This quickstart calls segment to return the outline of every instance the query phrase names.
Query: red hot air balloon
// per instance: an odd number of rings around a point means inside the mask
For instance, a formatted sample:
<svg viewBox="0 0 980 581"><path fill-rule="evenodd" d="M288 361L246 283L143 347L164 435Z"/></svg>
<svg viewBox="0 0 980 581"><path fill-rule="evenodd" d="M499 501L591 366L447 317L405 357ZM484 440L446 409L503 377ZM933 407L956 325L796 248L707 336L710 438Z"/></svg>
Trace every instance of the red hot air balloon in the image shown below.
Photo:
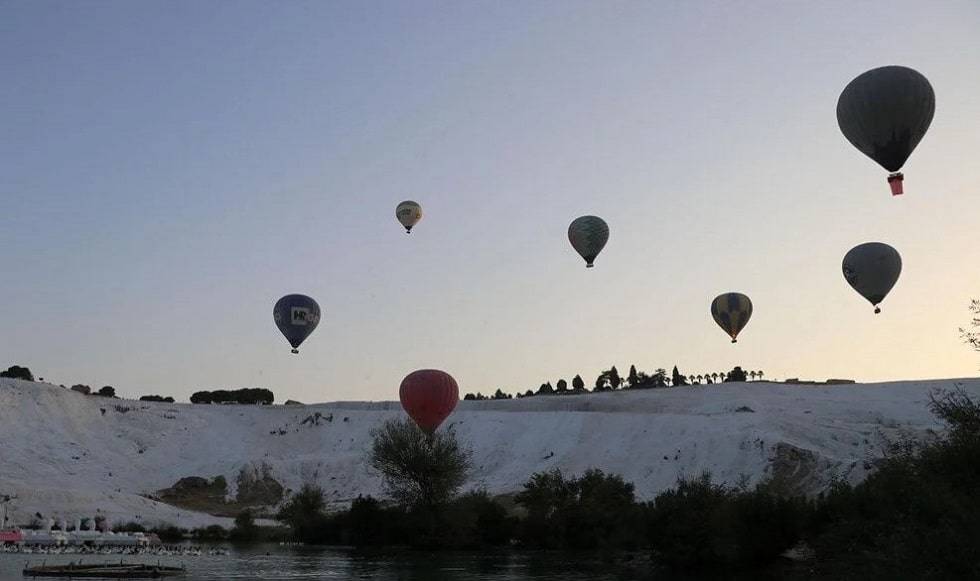
<svg viewBox="0 0 980 581"><path fill-rule="evenodd" d="M404 378L401 384L399 392L400 400L404 409L422 430L431 435L453 411L457 404L459 397L458 385L452 376L440 370L427 369L414 371Z"/></svg>

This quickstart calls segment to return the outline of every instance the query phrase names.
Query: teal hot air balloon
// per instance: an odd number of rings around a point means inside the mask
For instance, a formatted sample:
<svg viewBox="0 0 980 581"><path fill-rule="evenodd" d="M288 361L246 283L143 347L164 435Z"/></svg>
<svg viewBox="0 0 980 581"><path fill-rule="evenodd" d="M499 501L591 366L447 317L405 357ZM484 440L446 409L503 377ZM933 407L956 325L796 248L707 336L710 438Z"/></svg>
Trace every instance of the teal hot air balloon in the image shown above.
<svg viewBox="0 0 980 581"><path fill-rule="evenodd" d="M734 291L717 296L713 301L710 310L715 321L731 338L732 343L737 343L737 337L749 320L753 311L752 301L745 295Z"/></svg>
<svg viewBox="0 0 980 581"><path fill-rule="evenodd" d="M274 307L274 319L277 326L292 347L292 353L298 353L298 348L317 326L320 320L320 307L313 298L300 294L289 294L278 300Z"/></svg>
<svg viewBox="0 0 980 581"><path fill-rule="evenodd" d="M888 179L894 196L903 193L902 182L903 176L899 171L927 131L933 119L935 108L935 94L927 78L913 69L901 66L885 66L870 70L853 79L841 93L837 106L837 118L840 129L851 144L891 173Z"/></svg>
<svg viewBox="0 0 980 581"><path fill-rule="evenodd" d="M603 219L595 216L583 216L573 220L568 229L568 237L571 244L586 262L586 266L590 268L594 266L594 261L605 245L609 237L609 227Z"/></svg>
<svg viewBox="0 0 980 581"><path fill-rule="evenodd" d="M900 275L902 268L902 261L898 252L892 246L878 242L868 242L857 246L848 251L843 260L842 265L843 275L848 284L874 306L876 315L881 312L879 305L894 286Z"/></svg>

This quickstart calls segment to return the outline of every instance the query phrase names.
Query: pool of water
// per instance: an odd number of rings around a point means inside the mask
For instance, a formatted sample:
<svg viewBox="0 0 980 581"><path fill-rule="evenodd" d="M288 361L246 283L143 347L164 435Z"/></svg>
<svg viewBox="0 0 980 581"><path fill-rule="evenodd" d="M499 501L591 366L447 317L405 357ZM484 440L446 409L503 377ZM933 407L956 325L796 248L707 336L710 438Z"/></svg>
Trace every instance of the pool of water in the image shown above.
<svg viewBox="0 0 980 581"><path fill-rule="evenodd" d="M381 581L495 581L514 580L609 581L630 578L594 561L577 559L570 554L508 551L478 552L441 552L437 553L403 550L381 551L362 551L308 547L284 547L272 544L231 547L227 556L163 557L136 556L123 558L128 562L158 563L165 565L185 565L187 569L185 580L220 580L371 579ZM120 557L97 556L0 554L0 581L23 579L21 572L25 565L64 564L81 559L86 563L118 562Z"/></svg>

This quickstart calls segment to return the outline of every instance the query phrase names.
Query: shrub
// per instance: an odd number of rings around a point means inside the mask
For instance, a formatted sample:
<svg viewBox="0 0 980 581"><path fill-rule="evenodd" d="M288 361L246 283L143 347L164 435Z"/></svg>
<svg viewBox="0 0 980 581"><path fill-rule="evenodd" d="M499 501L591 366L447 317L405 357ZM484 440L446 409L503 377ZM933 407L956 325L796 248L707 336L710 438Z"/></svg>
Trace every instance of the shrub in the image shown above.
<svg viewBox="0 0 980 581"><path fill-rule="evenodd" d="M20 379L28 381L34 381L34 377L29 368L15 365L8 368L7 370L0 372L0 378L9 378Z"/></svg>
<svg viewBox="0 0 980 581"><path fill-rule="evenodd" d="M516 502L525 508L528 514L520 526L519 538L522 544L530 547L588 549L633 548L642 543L640 506L635 502L633 485L616 475L606 475L600 470L587 470L580 478L566 479L559 470L534 474L524 485L524 490L517 495Z"/></svg>
<svg viewBox="0 0 980 581"><path fill-rule="evenodd" d="M235 519L235 525L230 534L230 538L237 541L249 541L257 539L259 534L259 530L255 523L254 516L251 510L245 509L238 514Z"/></svg>
<svg viewBox="0 0 980 581"><path fill-rule="evenodd" d="M176 526L172 524L161 524L151 529L151 532L155 534L163 541L167 541L167 542L183 540L188 533L187 529Z"/></svg>
<svg viewBox="0 0 980 581"><path fill-rule="evenodd" d="M174 398L169 396L165 397L158 395L146 395L139 398L140 401L159 402L172 403L175 401Z"/></svg>
<svg viewBox="0 0 980 581"><path fill-rule="evenodd" d="M204 541L220 541L228 538L228 531L220 525L215 524L194 529L191 533L191 535L195 540Z"/></svg>

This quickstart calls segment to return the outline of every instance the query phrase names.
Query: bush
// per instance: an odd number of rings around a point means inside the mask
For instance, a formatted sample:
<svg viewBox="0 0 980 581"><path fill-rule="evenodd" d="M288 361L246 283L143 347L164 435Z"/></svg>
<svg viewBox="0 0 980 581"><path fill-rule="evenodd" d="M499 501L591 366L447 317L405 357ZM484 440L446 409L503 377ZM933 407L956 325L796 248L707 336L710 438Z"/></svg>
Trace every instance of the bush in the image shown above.
<svg viewBox="0 0 980 581"><path fill-rule="evenodd" d="M330 520L325 513L325 504L323 488L312 484L305 484L302 489L287 501L277 514L277 519L287 524L291 529L295 538L301 542L310 543L326 543L336 539L336 534L331 534Z"/></svg>
<svg viewBox="0 0 980 581"><path fill-rule="evenodd" d="M34 381L34 377L29 368L15 365L8 368L7 370L0 372L0 378L9 378L20 379L28 381Z"/></svg>
<svg viewBox="0 0 980 581"><path fill-rule="evenodd" d="M220 525L215 524L195 529L191 532L191 536L196 540L201 541L220 541L228 538L228 531Z"/></svg>
<svg viewBox="0 0 980 581"><path fill-rule="evenodd" d="M162 524L151 529L150 532L157 535L162 541L170 542L183 540L188 533L187 529L181 528L171 524Z"/></svg>
<svg viewBox="0 0 980 581"><path fill-rule="evenodd" d="M950 426L946 436L932 443L921 444L905 441L892 445L874 473L856 487L838 483L820 500L812 532L812 542L824 571L832 575L851 574L864 577L929 579L980 578L980 506L976 501L980 493L980 406L961 390L932 398L932 411Z"/></svg>
<svg viewBox="0 0 980 581"><path fill-rule="evenodd" d="M579 478L566 479L558 469L550 472L534 474L524 485L524 490L517 495L516 502L528 512L520 526L519 539L522 544L529 547L587 549L633 548L642 543L640 506L635 502L633 485L614 475L606 475L600 470L588 470Z"/></svg>
<svg viewBox="0 0 980 581"><path fill-rule="evenodd" d="M124 523L113 526L113 530L117 532L129 532L133 533L138 532L144 533L148 531L143 525L134 521Z"/></svg>
<svg viewBox="0 0 980 581"><path fill-rule="evenodd" d="M114 398L115 396L115 389L111 386L104 386L96 393L100 396Z"/></svg>
<svg viewBox="0 0 980 581"><path fill-rule="evenodd" d="M140 397L138 401L160 402L171 403L175 402L174 398L169 396L165 397L158 395L146 395Z"/></svg>
<svg viewBox="0 0 980 581"><path fill-rule="evenodd" d="M262 404L272 404L274 401L274 394L270 390L262 388L242 388L244 389L232 390L199 391L192 394L190 399L191 403L203 403L207 404L214 403Z"/></svg>
<svg viewBox="0 0 980 581"><path fill-rule="evenodd" d="M709 473L693 479L678 479L677 488L660 493L647 507L647 533L657 561L671 568L685 570L757 567L772 562L802 538L811 510L810 504L805 499L784 497L775 493L772 487L764 484L751 491L730 488L713 482Z"/></svg>
<svg viewBox="0 0 980 581"><path fill-rule="evenodd" d="M259 530L255 523L254 516L251 510L245 509L238 514L235 519L235 525L230 534L230 538L237 541L251 541L257 539L259 535Z"/></svg>

